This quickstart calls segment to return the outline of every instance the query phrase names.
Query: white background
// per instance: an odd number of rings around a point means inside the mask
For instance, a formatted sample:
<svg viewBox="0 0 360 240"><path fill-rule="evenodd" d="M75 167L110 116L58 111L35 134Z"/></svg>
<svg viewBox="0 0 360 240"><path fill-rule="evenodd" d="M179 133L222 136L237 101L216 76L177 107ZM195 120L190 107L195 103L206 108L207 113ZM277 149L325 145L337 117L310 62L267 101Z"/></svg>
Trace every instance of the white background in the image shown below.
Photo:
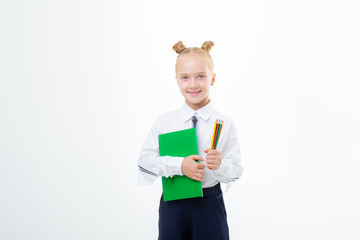
<svg viewBox="0 0 360 240"><path fill-rule="evenodd" d="M360 83L360 1L264 1L158 1L20 1L0 0L0 239L157 239L158 208L161 191L160 178L153 186L137 186L137 159L141 145L157 116L161 113L181 106L183 101L175 79L175 53L171 47L180 39L187 46L200 46L205 40L212 40L216 43L212 51L217 78L210 95L216 108L230 116L238 126L244 174L225 196L231 238L246 240L275 239L279 240L360 239L360 162Z"/></svg>

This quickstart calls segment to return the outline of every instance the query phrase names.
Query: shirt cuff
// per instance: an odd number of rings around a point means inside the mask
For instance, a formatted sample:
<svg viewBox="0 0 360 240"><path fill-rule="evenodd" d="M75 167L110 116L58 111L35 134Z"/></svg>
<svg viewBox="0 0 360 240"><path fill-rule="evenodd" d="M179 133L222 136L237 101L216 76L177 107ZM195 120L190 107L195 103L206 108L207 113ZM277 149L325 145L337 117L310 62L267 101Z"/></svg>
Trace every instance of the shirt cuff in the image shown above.
<svg viewBox="0 0 360 240"><path fill-rule="evenodd" d="M183 174L182 170L181 169L182 164L184 157L175 157L177 158L175 162L176 162L176 166L177 170L175 175L178 175L182 176Z"/></svg>
<svg viewBox="0 0 360 240"><path fill-rule="evenodd" d="M140 185L149 185L153 184L156 179L156 176L142 172L139 170L138 169L138 174L137 183Z"/></svg>
<svg viewBox="0 0 360 240"><path fill-rule="evenodd" d="M184 157L169 157L168 162L167 160L168 166L168 176L164 176L167 177L173 177L174 175L178 175L182 176L183 174L182 172L181 167Z"/></svg>

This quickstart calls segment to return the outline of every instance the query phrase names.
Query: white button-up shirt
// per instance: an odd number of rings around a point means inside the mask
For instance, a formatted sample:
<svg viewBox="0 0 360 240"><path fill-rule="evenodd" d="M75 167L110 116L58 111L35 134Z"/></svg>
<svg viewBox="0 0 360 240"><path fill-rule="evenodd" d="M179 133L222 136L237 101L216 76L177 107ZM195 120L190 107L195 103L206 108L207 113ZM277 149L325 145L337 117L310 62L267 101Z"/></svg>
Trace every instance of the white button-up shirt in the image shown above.
<svg viewBox="0 0 360 240"><path fill-rule="evenodd" d="M201 108L196 111L189 107L185 102L181 108L160 115L153 125L141 149L138 161L139 170L138 175L138 183L142 185L152 184L158 176L171 177L175 175L182 175L181 166L184 157L159 156L159 152L158 135L165 133L187 129L193 127L192 116L197 116L198 120L196 125L199 154L204 160L199 162L205 164L206 158L205 149L210 148L214 126L216 119L220 119L224 121L218 144L216 149L222 152L222 158L220 166L217 170L211 170L206 167L204 176L201 187L206 188L214 186L219 182L228 183L228 189L233 182L241 177L243 170L240 159L240 148L237 134L235 126L232 120L228 117L220 113L214 109L210 100L207 105Z"/></svg>

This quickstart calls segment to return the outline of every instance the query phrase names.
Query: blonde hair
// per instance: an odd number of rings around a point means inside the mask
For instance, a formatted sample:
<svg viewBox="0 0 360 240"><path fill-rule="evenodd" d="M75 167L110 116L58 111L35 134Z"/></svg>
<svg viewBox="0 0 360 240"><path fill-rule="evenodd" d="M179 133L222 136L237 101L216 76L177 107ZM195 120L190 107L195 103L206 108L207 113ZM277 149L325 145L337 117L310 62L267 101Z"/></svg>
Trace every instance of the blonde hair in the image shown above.
<svg viewBox="0 0 360 240"><path fill-rule="evenodd" d="M198 54L205 57L208 61L208 65L211 73L213 73L214 66L212 58L209 52L212 48L214 46L214 42L212 41L206 41L202 44L201 48L195 47L191 47L187 48L183 43L181 40L174 45L172 49L178 54L176 61L175 70L176 71L179 58L179 57L187 54L191 54L193 53Z"/></svg>

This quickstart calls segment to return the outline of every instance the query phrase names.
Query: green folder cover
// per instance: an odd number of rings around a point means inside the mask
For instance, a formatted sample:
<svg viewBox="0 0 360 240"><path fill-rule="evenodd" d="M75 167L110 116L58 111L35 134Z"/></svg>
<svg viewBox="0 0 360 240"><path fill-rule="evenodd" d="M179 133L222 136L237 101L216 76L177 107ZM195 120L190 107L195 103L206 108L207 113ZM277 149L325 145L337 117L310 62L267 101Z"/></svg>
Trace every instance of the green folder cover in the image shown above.
<svg viewBox="0 0 360 240"><path fill-rule="evenodd" d="M191 128L189 129L162 134L159 135L159 152L160 156L185 157L191 155L198 155L198 149L196 133L196 128ZM163 197L164 201L168 201L182 199L198 197L202 197L203 195L201 182L191 179L184 175L183 176L175 175L172 177L162 177Z"/></svg>

